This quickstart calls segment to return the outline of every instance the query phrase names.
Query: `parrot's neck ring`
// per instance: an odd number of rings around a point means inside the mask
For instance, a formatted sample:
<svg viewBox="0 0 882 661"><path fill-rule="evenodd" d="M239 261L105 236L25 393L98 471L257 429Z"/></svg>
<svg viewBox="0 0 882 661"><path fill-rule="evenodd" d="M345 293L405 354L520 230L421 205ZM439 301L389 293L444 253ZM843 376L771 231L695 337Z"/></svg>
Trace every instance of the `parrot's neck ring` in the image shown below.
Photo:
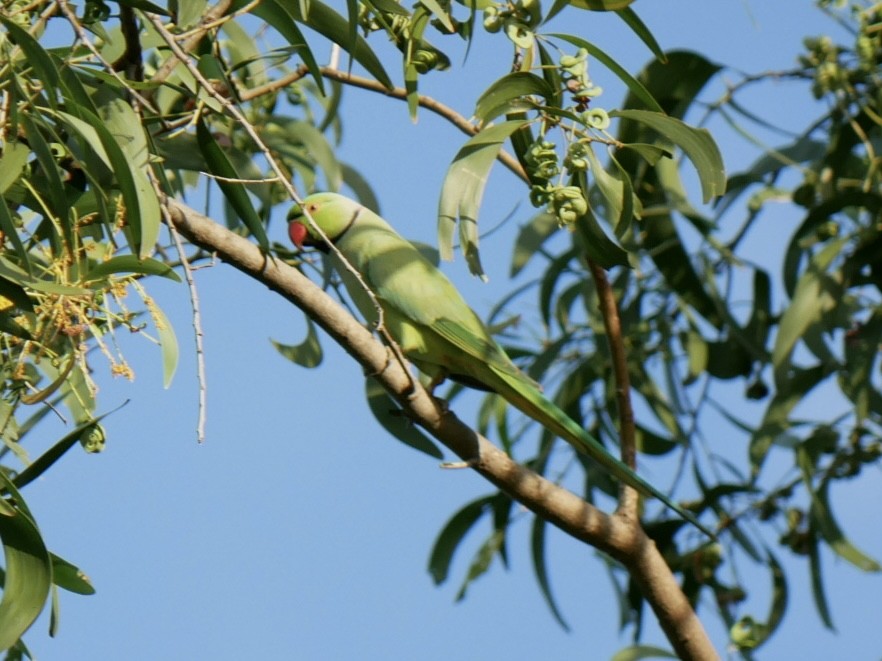
<svg viewBox="0 0 882 661"><path fill-rule="evenodd" d="M337 242L342 239L354 224L358 218L363 208L364 207L359 206L353 213L351 217L347 223L340 232L331 242L336 245Z"/></svg>

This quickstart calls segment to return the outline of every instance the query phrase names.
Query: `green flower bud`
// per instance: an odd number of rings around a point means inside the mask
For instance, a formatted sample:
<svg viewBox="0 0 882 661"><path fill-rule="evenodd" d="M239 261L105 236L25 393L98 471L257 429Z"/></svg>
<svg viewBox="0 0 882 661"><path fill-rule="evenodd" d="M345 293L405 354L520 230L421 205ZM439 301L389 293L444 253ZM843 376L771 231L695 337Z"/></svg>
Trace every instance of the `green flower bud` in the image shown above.
<svg viewBox="0 0 882 661"><path fill-rule="evenodd" d="M541 0L515 0L515 6L520 17L528 28L534 28L540 24L542 19Z"/></svg>
<svg viewBox="0 0 882 661"><path fill-rule="evenodd" d="M501 29L503 24L503 20L499 13L498 7L491 5L484 9L483 16L483 26L488 32L493 33L499 32Z"/></svg>
<svg viewBox="0 0 882 661"><path fill-rule="evenodd" d="M518 21L512 20L508 20L505 24L505 31L508 38L517 46L524 49L531 49L534 43L534 33L530 30L528 26Z"/></svg>
<svg viewBox="0 0 882 661"><path fill-rule="evenodd" d="M606 111L600 108L595 108L583 113L582 118L586 125L590 128L598 130L604 130L608 128L610 124L610 119Z"/></svg>
<svg viewBox="0 0 882 661"><path fill-rule="evenodd" d="M102 426L97 423L84 429L80 435L79 441L87 453L97 453L103 451L106 443L106 436Z"/></svg>

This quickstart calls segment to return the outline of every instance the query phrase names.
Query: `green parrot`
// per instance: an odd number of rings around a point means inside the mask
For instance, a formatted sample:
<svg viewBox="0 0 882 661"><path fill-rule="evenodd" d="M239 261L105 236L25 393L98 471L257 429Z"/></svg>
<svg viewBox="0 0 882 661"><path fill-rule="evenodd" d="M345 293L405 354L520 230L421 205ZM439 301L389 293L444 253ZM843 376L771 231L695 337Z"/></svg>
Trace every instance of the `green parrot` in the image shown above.
<svg viewBox="0 0 882 661"><path fill-rule="evenodd" d="M378 316L375 305L351 271L339 259L305 216L304 210L371 289L383 311L383 324L408 359L431 380L430 390L447 377L468 386L497 393L518 409L598 463L614 477L647 496L655 497L708 535L713 536L692 514L671 500L611 454L593 437L541 393L540 387L514 364L448 278L383 219L359 203L336 193L317 193L304 198L303 206L295 205L288 214L290 239L297 247L312 246L328 254L356 306L369 323L376 324Z"/></svg>

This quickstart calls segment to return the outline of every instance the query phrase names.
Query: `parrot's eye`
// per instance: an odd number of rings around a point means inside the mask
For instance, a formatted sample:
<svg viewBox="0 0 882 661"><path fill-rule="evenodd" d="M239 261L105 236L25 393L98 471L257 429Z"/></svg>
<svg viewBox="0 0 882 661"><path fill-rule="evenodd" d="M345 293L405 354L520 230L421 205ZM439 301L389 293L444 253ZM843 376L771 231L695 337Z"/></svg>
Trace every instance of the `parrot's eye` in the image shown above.
<svg viewBox="0 0 882 661"><path fill-rule="evenodd" d="M316 204L310 204L306 206L309 213L313 213L317 211L318 207Z"/></svg>

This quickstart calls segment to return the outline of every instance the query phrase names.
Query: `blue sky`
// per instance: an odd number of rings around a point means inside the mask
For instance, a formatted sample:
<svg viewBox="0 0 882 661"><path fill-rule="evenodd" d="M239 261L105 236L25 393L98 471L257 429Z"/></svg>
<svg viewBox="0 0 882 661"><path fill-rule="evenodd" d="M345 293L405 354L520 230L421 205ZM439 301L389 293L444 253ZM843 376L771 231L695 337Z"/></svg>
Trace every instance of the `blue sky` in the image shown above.
<svg viewBox="0 0 882 661"><path fill-rule="evenodd" d="M618 611L604 567L594 551L556 532L550 533L548 557L553 588L574 631L563 633L544 606L526 554L530 528L522 524L511 530L512 570L506 574L499 565L471 587L464 603L452 603L470 558L460 553L449 584L435 589L426 569L429 550L441 526L458 507L493 489L470 471L443 471L434 462L391 439L376 425L364 402L361 368L325 339L325 364L307 371L280 358L268 338L295 344L306 330L300 313L258 284L220 264L196 272L203 310L208 373L208 441L195 443L197 390L186 288L166 282L154 282L150 291L175 323L183 354L173 387L163 391L159 351L139 336L122 339L138 378L133 384L109 378L99 358L96 365L105 410L131 399L131 403L107 420L108 448L100 456L74 452L24 492L52 549L87 570L98 591L92 598L63 593L60 636L49 639L45 615L26 637L38 659L447 659L608 658L629 641L618 633ZM403 104L364 91L346 90L342 157L369 177L386 217L407 236L434 243L434 215L444 172L464 137L425 112L411 125ZM700 0L645 1L634 6L665 48L689 48L749 72L791 67L803 36L832 29L808 1L706 3ZM857 659L879 655L882 631L866 624L865 613L879 604L880 577L865 575L825 554L829 595L840 636L826 632L814 612L804 564L788 563L792 597L787 621L759 658L835 658L846 648ZM466 65L467 77L436 72L422 80L422 89L469 115L476 95L506 70L507 61L492 62L491 41L482 33ZM469 277L462 259L444 267L481 313L513 285L506 278L516 222L482 243L490 285ZM580 33L636 72L650 53L613 17L571 10L555 28ZM861 505L882 500L879 480L864 479L860 501L842 500L837 513L858 546L878 558L882 549L881 527L862 525L879 511ZM816 114L796 85L783 83L753 93L753 108L798 128ZM522 186L501 168L491 177L482 218L489 227L520 203L516 221L530 217ZM756 155L726 133L718 135L730 173L744 167ZM767 614L767 576L739 566L756 595L751 611L760 619ZM600 103L613 108L622 94L612 77L594 63L591 76L608 91ZM775 244L762 234L756 237L757 259L776 263ZM712 616L705 619L716 644L722 649L726 634ZM770 234L786 236L794 220L782 212ZM646 641L667 647L655 625L648 626ZM455 407L468 420L469 403Z"/></svg>

